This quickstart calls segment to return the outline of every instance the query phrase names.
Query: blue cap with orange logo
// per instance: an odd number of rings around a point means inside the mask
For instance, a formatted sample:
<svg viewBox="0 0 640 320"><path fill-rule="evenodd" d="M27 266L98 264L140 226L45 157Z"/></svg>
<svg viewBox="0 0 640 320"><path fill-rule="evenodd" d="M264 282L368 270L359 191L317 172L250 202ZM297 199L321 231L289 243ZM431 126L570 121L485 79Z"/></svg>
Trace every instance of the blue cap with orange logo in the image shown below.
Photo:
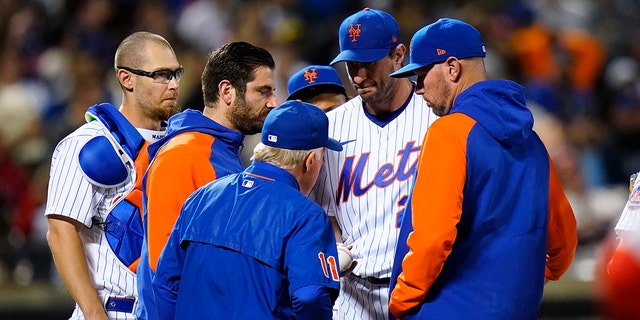
<svg viewBox="0 0 640 320"><path fill-rule="evenodd" d="M476 28L465 22L459 20L447 18L443 18L424 27L416 32L412 38L410 48L410 63L389 76L399 78L413 76L415 70L434 64L444 62L448 58L453 56L459 59L463 59L473 57L485 57L486 51L479 32Z"/></svg>
<svg viewBox="0 0 640 320"><path fill-rule="evenodd" d="M364 9L348 17L341 23L338 36L339 37L340 53L332 60L331 65L342 61L366 63L377 61L389 54L390 50L400 44L400 34L399 27L395 19L389 14L383 11L369 8Z"/></svg>
<svg viewBox="0 0 640 320"><path fill-rule="evenodd" d="M336 70L332 66L318 65L311 65L301 69L295 73L289 78L287 87L289 95L287 100L293 100L298 99L303 90L309 90L329 88L334 91L342 93L346 96L346 91Z"/></svg>

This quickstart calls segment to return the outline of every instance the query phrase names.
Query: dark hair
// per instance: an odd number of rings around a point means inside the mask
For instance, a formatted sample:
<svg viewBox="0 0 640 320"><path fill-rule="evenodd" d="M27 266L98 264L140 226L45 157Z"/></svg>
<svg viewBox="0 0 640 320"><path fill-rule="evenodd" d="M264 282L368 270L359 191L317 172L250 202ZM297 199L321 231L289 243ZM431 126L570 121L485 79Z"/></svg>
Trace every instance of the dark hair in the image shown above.
<svg viewBox="0 0 640 320"><path fill-rule="evenodd" d="M347 95L344 87L332 84L321 84L302 89L289 96L287 100L297 100L306 101L318 95L325 93L330 93L341 94L347 97Z"/></svg>
<svg viewBox="0 0 640 320"><path fill-rule="evenodd" d="M230 42L220 47L209 55L208 60L201 77L204 103L207 105L218 100L219 96L218 85L222 80L228 80L238 93L239 97L244 97L247 83L255 79L255 70L263 66L271 69L275 69L275 63L272 56L267 50L250 44L246 42Z"/></svg>

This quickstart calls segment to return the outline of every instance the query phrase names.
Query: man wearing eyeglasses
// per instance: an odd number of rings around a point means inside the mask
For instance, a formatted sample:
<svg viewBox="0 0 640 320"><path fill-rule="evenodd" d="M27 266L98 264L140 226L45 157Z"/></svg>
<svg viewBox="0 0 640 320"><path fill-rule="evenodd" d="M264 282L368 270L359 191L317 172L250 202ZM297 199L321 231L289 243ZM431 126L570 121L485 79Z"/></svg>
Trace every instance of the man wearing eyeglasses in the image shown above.
<svg viewBox="0 0 640 320"><path fill-rule="evenodd" d="M245 42L230 42L210 54L201 78L205 106L203 111L188 109L170 118L166 137L150 146L149 153L152 160L143 182L145 237L137 276L140 305L136 312L138 319L158 319L151 283L159 257L166 244L183 205L190 194L198 188L218 178L243 171L244 167L239 156L245 135L252 135L260 132L267 115L278 104L275 92L275 62L268 51Z"/></svg>
<svg viewBox="0 0 640 320"><path fill-rule="evenodd" d="M148 145L164 136L163 126L170 116L178 112L179 79L184 72L171 45L161 36L146 32L136 32L124 39L116 51L114 64L116 75L123 93L122 105L118 108L109 103L102 103L90 107L85 115L88 122L60 141L53 153L46 209L49 227L47 237L59 274L76 303L71 319L135 319L134 310L137 303L136 271L142 245L142 222L140 213L142 205L142 177L149 162Z"/></svg>

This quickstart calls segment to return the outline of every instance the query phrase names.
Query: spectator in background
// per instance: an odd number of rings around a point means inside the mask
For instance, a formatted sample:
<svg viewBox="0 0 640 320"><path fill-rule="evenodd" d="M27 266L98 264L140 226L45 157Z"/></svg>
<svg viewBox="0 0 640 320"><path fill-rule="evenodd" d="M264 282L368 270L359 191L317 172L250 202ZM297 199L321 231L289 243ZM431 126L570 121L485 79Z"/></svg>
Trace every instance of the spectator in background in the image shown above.
<svg viewBox="0 0 640 320"><path fill-rule="evenodd" d="M541 105L548 111L568 122L575 118L584 118L593 119L597 114L594 97L594 89L600 73L604 65L605 52L601 41L584 30L559 26L555 29L536 19L536 13L523 1L514 1L506 8L514 27L509 39L511 54L522 72L523 82L527 91L528 98Z"/></svg>
<svg viewBox="0 0 640 320"><path fill-rule="evenodd" d="M316 65L311 65L297 71L289 78L287 87L289 95L286 100L299 100L313 104L320 107L325 113L343 104L347 101L347 93L338 74L334 68L330 66Z"/></svg>
<svg viewBox="0 0 640 320"><path fill-rule="evenodd" d="M606 167L609 171L609 176L614 177L616 182L626 181L626 178L640 166L640 118L640 32L630 37L632 50L629 54L617 57L611 60L605 69L604 76L606 87L609 93L607 101L609 102L608 118L610 122L611 135L606 144L603 156L608 165Z"/></svg>

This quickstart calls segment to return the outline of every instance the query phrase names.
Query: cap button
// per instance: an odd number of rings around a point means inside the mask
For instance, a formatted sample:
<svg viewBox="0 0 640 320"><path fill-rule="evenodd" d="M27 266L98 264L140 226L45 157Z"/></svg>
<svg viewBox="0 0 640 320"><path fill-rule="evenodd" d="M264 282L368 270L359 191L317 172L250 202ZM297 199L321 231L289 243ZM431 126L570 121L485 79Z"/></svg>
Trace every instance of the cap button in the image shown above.
<svg viewBox="0 0 640 320"><path fill-rule="evenodd" d="M370 10L370 8L368 7L366 7L362 10Z"/></svg>

